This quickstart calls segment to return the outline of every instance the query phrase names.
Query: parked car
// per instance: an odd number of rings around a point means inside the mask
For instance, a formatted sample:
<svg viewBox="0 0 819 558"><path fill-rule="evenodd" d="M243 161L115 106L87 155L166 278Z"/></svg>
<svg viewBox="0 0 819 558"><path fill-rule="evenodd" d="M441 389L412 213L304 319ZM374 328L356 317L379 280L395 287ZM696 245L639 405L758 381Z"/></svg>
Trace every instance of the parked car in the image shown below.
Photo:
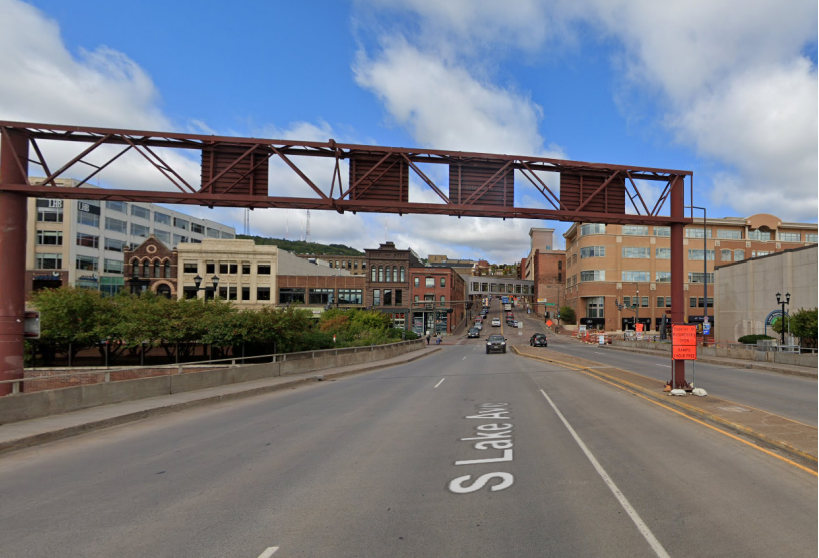
<svg viewBox="0 0 819 558"><path fill-rule="evenodd" d="M500 319L498 318L493 318L492 321L492 326L495 327L500 327L501 325Z"/></svg>
<svg viewBox="0 0 819 558"><path fill-rule="evenodd" d="M473 327L468 330L467 338L479 338L480 336L480 329Z"/></svg>
<svg viewBox="0 0 819 558"><path fill-rule="evenodd" d="M530 346L538 346L547 347L548 343L546 335L542 333L535 333L530 339Z"/></svg>
<svg viewBox="0 0 819 558"><path fill-rule="evenodd" d="M506 352L506 339L501 335L493 335L488 336L486 343L486 353L495 352L499 351L505 354Z"/></svg>

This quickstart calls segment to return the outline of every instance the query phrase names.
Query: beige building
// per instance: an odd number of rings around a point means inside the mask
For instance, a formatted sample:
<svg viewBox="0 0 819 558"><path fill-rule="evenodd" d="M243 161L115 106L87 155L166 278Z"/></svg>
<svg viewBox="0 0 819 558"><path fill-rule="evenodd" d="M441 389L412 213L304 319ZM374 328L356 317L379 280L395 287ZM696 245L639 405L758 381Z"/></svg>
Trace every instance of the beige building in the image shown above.
<svg viewBox="0 0 819 558"><path fill-rule="evenodd" d="M819 251L816 244L717 267L716 273L715 312L716 316L715 337L716 341L735 342L740 336L755 334L766 334L775 338L780 337L771 328L771 323L781 315L781 305L777 303L776 294L780 293L782 300L789 293L791 298L785 308L786 314L792 314L800 309L812 309L818 307L819 271L816 258Z"/></svg>
<svg viewBox="0 0 819 558"><path fill-rule="evenodd" d="M581 224L574 223L564 235L566 242L566 299L576 313L579 323L591 328L614 331L634 328L635 319L643 324L646 331L656 330L663 315L670 311L670 226ZM709 218L705 224L701 218L695 218L693 224L685 228L684 244L685 318L687 323L703 324L706 308L713 308L713 278L715 265L719 266L817 243L817 225L809 223L787 223L772 215L758 214L747 218ZM708 281L708 297L704 296L704 280ZM709 322L714 323L713 310L708 310ZM621 303L624 307L621 311L615 302Z"/></svg>

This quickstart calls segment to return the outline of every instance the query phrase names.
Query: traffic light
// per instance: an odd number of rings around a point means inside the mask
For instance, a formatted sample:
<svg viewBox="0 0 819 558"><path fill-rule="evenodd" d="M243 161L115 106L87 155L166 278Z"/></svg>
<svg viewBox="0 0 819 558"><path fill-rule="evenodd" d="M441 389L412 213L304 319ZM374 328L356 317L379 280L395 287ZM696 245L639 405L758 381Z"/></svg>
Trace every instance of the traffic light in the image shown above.
<svg viewBox="0 0 819 558"><path fill-rule="evenodd" d="M557 319L560 319L560 313L557 313Z"/></svg>

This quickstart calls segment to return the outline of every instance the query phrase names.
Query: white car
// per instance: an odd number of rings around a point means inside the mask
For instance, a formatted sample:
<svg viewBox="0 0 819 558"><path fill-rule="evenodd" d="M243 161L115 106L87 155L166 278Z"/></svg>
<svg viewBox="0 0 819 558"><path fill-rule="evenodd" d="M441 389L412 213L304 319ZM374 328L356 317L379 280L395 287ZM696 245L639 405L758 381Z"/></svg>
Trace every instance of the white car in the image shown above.
<svg viewBox="0 0 819 558"><path fill-rule="evenodd" d="M492 325L493 327L497 327L501 326L501 323L499 318L493 318L492 321Z"/></svg>

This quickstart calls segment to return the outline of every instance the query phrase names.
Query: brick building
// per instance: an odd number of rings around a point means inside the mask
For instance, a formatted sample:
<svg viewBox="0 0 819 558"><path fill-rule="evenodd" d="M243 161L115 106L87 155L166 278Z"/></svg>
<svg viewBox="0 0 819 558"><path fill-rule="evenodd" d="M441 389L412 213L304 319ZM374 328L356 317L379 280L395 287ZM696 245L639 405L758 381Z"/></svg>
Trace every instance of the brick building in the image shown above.
<svg viewBox="0 0 819 558"><path fill-rule="evenodd" d="M565 251L555 249L553 237L554 229L548 228L531 228L529 232L530 238L530 251L528 256L521 261L521 266L524 270L521 274L523 278L533 282L534 296L534 309L537 314L544 316L553 317L559 308L565 301L565 290L563 283L565 276Z"/></svg>
<svg viewBox="0 0 819 558"><path fill-rule="evenodd" d="M340 269L348 272L353 275L365 276L367 269L366 259L365 255L346 255L322 254L295 254L298 257L320 265L326 264L332 269Z"/></svg>
<svg viewBox="0 0 819 558"><path fill-rule="evenodd" d="M365 287L364 306L391 314L395 328L408 329L407 317L411 310L410 297L409 269L423 267L417 254L411 249L398 249L392 241L381 244L378 249L365 249L366 263L369 270Z"/></svg>
<svg viewBox="0 0 819 558"><path fill-rule="evenodd" d="M440 267L424 267L418 266L410 268L410 291L412 298L412 330L419 334L432 333L451 334L464 319L467 311L467 305L466 284L463 278L454 268Z"/></svg>
<svg viewBox="0 0 819 558"><path fill-rule="evenodd" d="M574 223L564 235L567 245L565 283L568 303L575 311L580 323L590 328L612 330L633 329L636 319L648 330L656 330L662 317L671 308L670 226L581 224ZM710 324L714 324L713 303L714 267L817 243L817 223L787 223L772 215L758 214L745 218L710 218L704 223L702 218L695 218L693 224L685 227L684 240L684 309L686 322L701 325L707 310ZM626 308L619 310L615 300ZM708 296L703 294L708 284Z"/></svg>
<svg viewBox="0 0 819 558"><path fill-rule="evenodd" d="M125 291L136 294L150 290L156 294L170 298L176 298L178 291L178 255L176 249L172 250L152 234L149 238L133 250L124 250L123 255L124 263Z"/></svg>

